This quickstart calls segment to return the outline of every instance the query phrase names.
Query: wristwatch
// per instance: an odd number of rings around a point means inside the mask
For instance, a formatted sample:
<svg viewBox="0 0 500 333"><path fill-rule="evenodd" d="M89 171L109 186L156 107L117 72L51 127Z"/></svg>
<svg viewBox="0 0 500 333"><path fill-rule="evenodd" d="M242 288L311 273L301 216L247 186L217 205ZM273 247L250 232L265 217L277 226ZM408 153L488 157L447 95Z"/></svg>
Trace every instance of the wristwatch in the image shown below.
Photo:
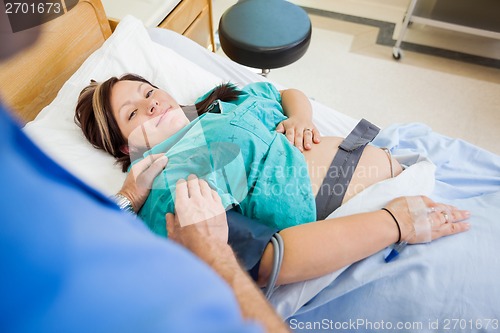
<svg viewBox="0 0 500 333"><path fill-rule="evenodd" d="M131 202L127 197L119 193L116 193L112 198L118 206L120 209L120 210L128 212L135 214L132 203Z"/></svg>

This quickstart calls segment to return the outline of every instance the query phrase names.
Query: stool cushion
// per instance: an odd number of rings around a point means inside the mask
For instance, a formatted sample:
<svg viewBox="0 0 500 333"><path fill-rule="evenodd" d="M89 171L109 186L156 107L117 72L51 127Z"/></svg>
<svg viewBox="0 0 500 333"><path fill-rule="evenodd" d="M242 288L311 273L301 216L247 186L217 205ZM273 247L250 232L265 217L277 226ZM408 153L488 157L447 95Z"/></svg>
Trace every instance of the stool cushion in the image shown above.
<svg viewBox="0 0 500 333"><path fill-rule="evenodd" d="M306 12L298 6L283 0L242 0L231 7L222 15L219 25L219 37L222 49L229 58L238 63L254 68L269 69L282 67L294 62L304 55L309 45L311 36L311 22Z"/></svg>

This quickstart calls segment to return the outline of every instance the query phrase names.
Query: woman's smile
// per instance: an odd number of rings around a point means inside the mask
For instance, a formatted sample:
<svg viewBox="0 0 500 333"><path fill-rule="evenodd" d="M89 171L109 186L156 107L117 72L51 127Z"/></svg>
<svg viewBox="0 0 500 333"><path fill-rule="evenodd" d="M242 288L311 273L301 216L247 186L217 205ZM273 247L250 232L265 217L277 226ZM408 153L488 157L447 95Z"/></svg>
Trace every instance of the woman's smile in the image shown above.
<svg viewBox="0 0 500 333"><path fill-rule="evenodd" d="M168 106L160 115L158 121L156 125L157 128L161 122L166 118L168 118L167 115L167 114L171 109L172 111L172 106Z"/></svg>

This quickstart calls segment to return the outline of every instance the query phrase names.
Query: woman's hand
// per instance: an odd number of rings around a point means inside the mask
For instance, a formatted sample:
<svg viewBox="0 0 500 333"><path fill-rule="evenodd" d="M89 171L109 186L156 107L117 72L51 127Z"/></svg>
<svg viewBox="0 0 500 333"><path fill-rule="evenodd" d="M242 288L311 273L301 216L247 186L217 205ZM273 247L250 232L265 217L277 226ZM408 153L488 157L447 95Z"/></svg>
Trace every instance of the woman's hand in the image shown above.
<svg viewBox="0 0 500 333"><path fill-rule="evenodd" d="M470 212L465 210L461 210L453 206L434 202L431 199L424 197L424 201L427 205L428 209L428 216L431 226L431 236L432 240L466 231L470 229L470 224L466 222L462 222L470 217ZM419 243L418 237L413 238L409 242Z"/></svg>
<svg viewBox="0 0 500 333"><path fill-rule="evenodd" d="M303 119L299 116L293 116L283 121L276 126L276 131L286 135L287 139L301 151L308 150L312 149L314 143L319 143L321 139L321 135L314 125L310 119Z"/></svg>
<svg viewBox="0 0 500 333"><path fill-rule="evenodd" d="M118 192L126 197L131 201L134 211L137 213L143 205L149 194L154 180L159 173L164 169L168 162L168 158L163 154L155 154L148 157L137 163L133 166L128 174L120 191Z"/></svg>
<svg viewBox="0 0 500 333"><path fill-rule="evenodd" d="M295 89L288 89L280 91L282 100L281 102L284 114L289 118L279 123L275 131L286 135L287 139L301 151L312 149L314 143L319 143L321 139L319 131L317 130L312 121L312 107L310 102L306 95L302 91Z"/></svg>
<svg viewBox="0 0 500 333"><path fill-rule="evenodd" d="M208 251L211 243L222 243L226 244L228 240L228 226L225 211L220 198L216 191L212 190L206 181L199 179L193 175L189 175L187 182L183 179L178 181L176 185L175 210L176 212L175 216L169 212L166 216L167 229L169 238L185 246L198 255L203 255L199 252Z"/></svg>
<svg viewBox="0 0 500 333"><path fill-rule="evenodd" d="M401 239L406 241L411 244L427 242L446 236L463 232L470 229L470 224L462 221L470 217L470 212L465 210L461 210L453 206L435 202L427 197L422 196L418 197L398 198L393 200L386 206L394 215L398 221L401 229ZM421 200L423 209L416 211L408 204L413 200Z"/></svg>

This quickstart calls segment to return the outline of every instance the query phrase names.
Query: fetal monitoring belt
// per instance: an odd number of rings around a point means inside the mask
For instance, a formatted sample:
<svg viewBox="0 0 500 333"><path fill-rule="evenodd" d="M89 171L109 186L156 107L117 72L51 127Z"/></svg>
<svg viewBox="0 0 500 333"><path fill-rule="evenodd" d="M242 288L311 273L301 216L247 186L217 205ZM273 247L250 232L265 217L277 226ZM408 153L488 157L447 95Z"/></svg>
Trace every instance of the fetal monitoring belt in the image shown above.
<svg viewBox="0 0 500 333"><path fill-rule="evenodd" d="M380 130L378 127L363 118L337 148L339 148L330 166L316 197L317 220L325 220L334 210L341 206L344 197L357 165L366 145L374 139Z"/></svg>

